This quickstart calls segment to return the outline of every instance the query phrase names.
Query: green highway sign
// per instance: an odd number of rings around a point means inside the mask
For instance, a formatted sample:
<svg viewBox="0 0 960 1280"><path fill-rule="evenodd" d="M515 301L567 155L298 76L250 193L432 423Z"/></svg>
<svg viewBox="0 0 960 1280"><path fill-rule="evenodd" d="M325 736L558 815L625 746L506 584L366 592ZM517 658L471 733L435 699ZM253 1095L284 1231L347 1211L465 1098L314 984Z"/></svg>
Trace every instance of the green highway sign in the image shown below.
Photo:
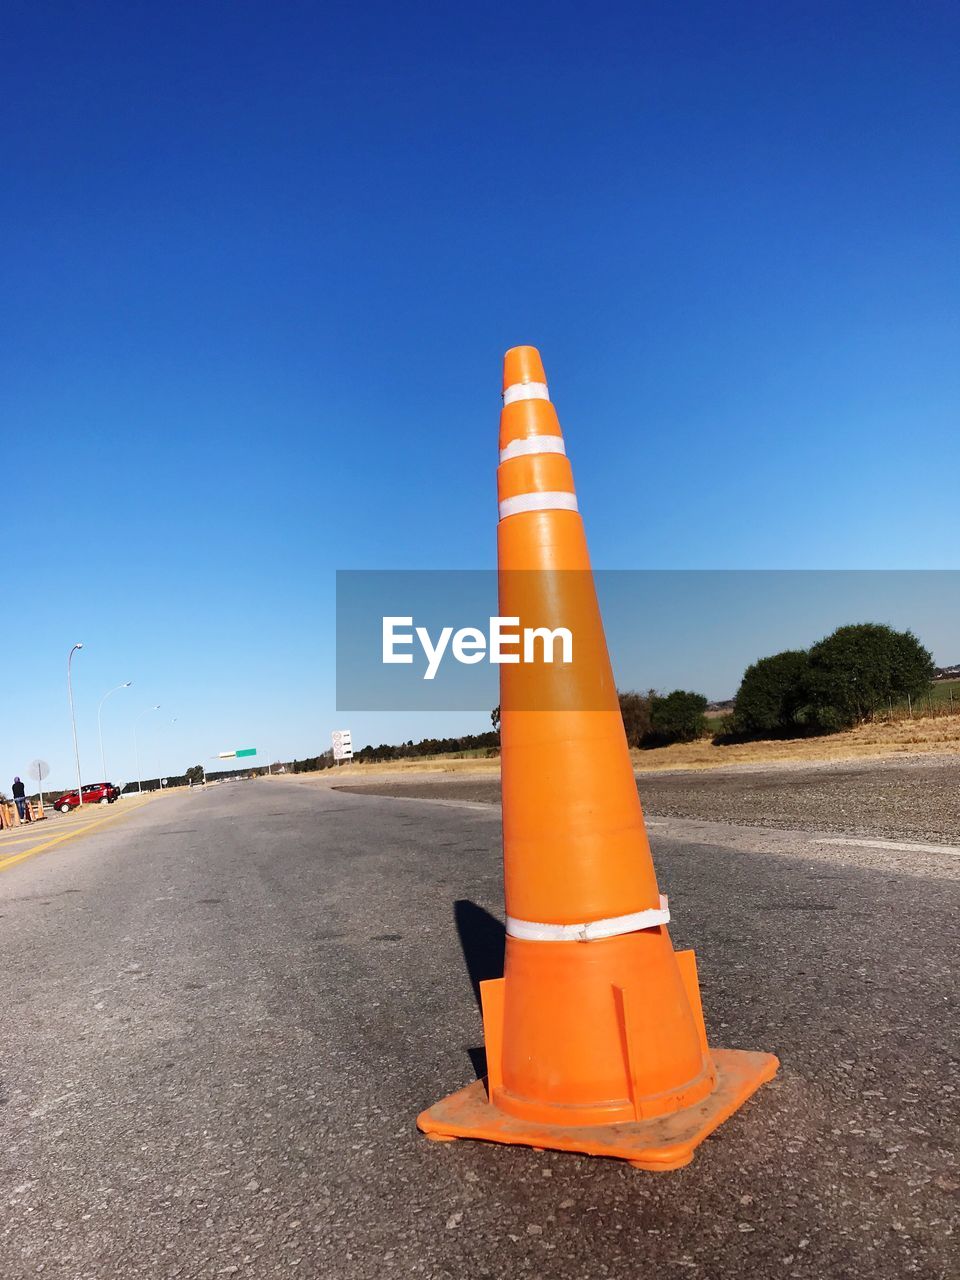
<svg viewBox="0 0 960 1280"><path fill-rule="evenodd" d="M247 749L239 749L235 752L237 757L246 757L255 756L257 753L257 749L253 748Z"/></svg>

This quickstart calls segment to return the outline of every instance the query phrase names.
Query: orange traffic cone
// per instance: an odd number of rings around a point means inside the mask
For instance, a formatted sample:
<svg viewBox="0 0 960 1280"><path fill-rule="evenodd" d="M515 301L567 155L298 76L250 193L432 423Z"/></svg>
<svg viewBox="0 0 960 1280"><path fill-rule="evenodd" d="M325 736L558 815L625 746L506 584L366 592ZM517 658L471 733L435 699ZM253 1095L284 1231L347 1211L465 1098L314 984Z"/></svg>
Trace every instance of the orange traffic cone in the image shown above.
<svg viewBox="0 0 960 1280"><path fill-rule="evenodd" d="M465 1137L619 1157L642 1169L669 1170L688 1164L697 1145L777 1071L779 1061L772 1054L708 1048L693 951L674 953L667 929L669 906L658 889L605 642L571 470L537 350L519 346L506 354L500 444L498 535L501 615L567 625L574 636L575 664L501 665L501 723L504 866L507 927L505 977L481 984L488 1076L421 1113L417 1126L436 1141Z"/></svg>

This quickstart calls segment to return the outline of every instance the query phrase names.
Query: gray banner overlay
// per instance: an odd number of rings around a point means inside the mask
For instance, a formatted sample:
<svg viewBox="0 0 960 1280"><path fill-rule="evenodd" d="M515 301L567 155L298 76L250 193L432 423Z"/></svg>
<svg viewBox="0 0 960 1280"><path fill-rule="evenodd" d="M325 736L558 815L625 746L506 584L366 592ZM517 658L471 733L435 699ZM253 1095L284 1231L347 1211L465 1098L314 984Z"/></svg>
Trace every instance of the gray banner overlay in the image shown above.
<svg viewBox="0 0 960 1280"><path fill-rule="evenodd" d="M960 571L709 571L603 570L593 573L511 574L504 595L512 603L530 601L523 623L556 627L571 623L573 663L562 663L559 642L553 645L555 663L545 671L541 644L535 645L537 671L511 667L511 704L526 709L597 709L605 700L593 693L595 671L582 665L589 656L577 633L583 605L596 587L616 686L621 689L692 689L717 700L732 697L747 664L782 650L807 647L837 627L848 623L879 622L914 631L941 664L960 662ZM337 706L339 711L488 710L500 701L500 668L484 657L468 665L454 656L455 635L467 627L478 631L488 652L492 618L501 616L495 570L346 570L337 572ZM395 653L411 655L411 663L383 662L384 618L413 620L393 625ZM472 632L461 638L460 651L475 658L482 648ZM445 628L451 629L442 655L437 650ZM426 647L415 634L418 627L426 634ZM433 647L433 678L426 678Z"/></svg>

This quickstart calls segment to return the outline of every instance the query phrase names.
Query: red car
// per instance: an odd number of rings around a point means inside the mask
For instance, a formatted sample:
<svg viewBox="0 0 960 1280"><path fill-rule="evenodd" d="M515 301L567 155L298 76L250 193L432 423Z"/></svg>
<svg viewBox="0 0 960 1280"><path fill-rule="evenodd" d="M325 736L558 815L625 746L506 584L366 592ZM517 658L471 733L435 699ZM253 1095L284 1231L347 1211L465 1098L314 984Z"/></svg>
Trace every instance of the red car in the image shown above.
<svg viewBox="0 0 960 1280"><path fill-rule="evenodd" d="M84 785L82 789L84 804L109 804L117 800L121 794L118 788L110 783L105 782ZM55 804L55 809L64 814L79 806L79 799L77 791L73 790L62 795Z"/></svg>

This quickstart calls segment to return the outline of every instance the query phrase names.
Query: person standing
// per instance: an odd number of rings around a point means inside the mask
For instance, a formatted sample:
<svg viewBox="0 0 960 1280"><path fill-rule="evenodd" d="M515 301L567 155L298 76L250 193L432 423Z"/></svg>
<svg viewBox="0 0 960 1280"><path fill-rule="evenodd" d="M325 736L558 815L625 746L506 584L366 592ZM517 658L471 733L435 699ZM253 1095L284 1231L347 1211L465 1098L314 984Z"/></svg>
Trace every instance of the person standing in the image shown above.
<svg viewBox="0 0 960 1280"><path fill-rule="evenodd" d="M14 780L12 790L14 799L21 822L29 822L31 819L27 812L25 793L25 787L18 775Z"/></svg>

